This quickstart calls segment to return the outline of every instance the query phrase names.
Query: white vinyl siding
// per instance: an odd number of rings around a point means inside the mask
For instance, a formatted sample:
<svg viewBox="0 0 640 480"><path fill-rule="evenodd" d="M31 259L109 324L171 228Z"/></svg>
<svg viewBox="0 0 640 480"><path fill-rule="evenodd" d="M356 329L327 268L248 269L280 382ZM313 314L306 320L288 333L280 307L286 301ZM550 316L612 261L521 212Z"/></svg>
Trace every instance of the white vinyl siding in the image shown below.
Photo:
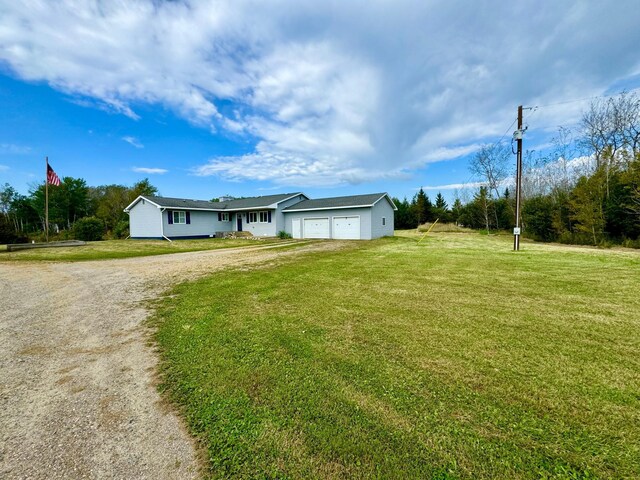
<svg viewBox="0 0 640 480"><path fill-rule="evenodd" d="M130 234L131 238L162 238L162 233L161 227L162 225L162 212L158 207L141 198L131 209L129 213L130 229Z"/></svg>
<svg viewBox="0 0 640 480"><path fill-rule="evenodd" d="M275 222L273 222L273 211L271 211L272 221L269 223L269 211L250 211L242 215L243 231L251 232L255 236L276 236L277 231Z"/></svg>
<svg viewBox="0 0 640 480"><path fill-rule="evenodd" d="M285 220L285 215L282 210L287 207L295 204L308 198L301 194L300 194L278 204L278 209L273 212L274 217L272 217L272 221L275 223L274 232L278 232L283 230L287 231L287 223Z"/></svg>
<svg viewBox="0 0 640 480"><path fill-rule="evenodd" d="M190 210L190 224L175 224L168 224L168 211L163 212L164 235L170 238L193 237L209 237L220 231L228 231L232 230L230 222L218 221L218 212L200 211Z"/></svg>
<svg viewBox="0 0 640 480"><path fill-rule="evenodd" d="M371 209L372 221L371 238L377 238L385 236L394 236L394 209L386 198L383 198L375 204Z"/></svg>

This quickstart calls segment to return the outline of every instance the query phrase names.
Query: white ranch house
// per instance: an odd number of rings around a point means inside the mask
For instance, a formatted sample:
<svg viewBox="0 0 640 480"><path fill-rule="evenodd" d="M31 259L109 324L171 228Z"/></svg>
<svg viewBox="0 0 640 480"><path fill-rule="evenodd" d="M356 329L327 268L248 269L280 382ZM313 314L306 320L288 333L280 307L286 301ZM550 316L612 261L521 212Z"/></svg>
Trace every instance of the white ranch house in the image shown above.
<svg viewBox="0 0 640 480"><path fill-rule="evenodd" d="M205 238L231 232L246 231L256 236L276 236L278 232L284 231L297 238L346 239L360 239L365 240L394 235L394 212L397 208L388 194L382 193L315 199L309 199L303 192L255 197L216 202L141 195L124 210L130 215L130 237L136 239L172 239Z"/></svg>

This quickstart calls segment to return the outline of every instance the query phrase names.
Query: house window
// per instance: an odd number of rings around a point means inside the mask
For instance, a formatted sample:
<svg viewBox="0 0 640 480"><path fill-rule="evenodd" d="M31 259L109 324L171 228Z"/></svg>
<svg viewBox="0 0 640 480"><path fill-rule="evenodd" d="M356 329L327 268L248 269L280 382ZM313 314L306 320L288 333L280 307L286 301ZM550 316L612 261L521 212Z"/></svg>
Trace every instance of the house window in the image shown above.
<svg viewBox="0 0 640 480"><path fill-rule="evenodd" d="M382 217L382 225L385 226L386 224L386 218L384 217Z"/></svg>
<svg viewBox="0 0 640 480"><path fill-rule="evenodd" d="M221 220L227 222L229 221L229 213L227 212L225 212L221 214Z"/></svg>
<svg viewBox="0 0 640 480"><path fill-rule="evenodd" d="M265 211L260 211L259 214L259 219L260 223L268 223L269 219L269 212Z"/></svg>
<svg viewBox="0 0 640 480"><path fill-rule="evenodd" d="M173 223L176 224L186 224L186 212L184 211L174 211L172 212L173 216Z"/></svg>
<svg viewBox="0 0 640 480"><path fill-rule="evenodd" d="M249 219L249 223L253 223L257 222L257 212L249 212L248 215Z"/></svg>

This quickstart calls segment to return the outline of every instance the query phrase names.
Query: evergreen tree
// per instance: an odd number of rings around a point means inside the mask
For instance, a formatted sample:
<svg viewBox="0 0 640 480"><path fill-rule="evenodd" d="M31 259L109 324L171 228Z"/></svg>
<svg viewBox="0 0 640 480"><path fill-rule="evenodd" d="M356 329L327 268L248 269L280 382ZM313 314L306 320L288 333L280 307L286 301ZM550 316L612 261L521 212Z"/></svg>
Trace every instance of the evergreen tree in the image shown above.
<svg viewBox="0 0 640 480"><path fill-rule="evenodd" d="M577 231L584 233L590 236L594 245L598 245L598 240L602 238L605 224L604 207L604 201L607 195L610 184L610 176L606 166L601 166L591 177L581 177L572 192L570 204L572 209L572 215Z"/></svg>
<svg viewBox="0 0 640 480"><path fill-rule="evenodd" d="M138 196L143 195L150 196L154 196L158 194L158 189L150 183L149 179L146 178L136 183L135 183L131 189L131 193L130 195L131 201L135 200Z"/></svg>
<svg viewBox="0 0 640 480"><path fill-rule="evenodd" d="M448 206L441 192L438 192L435 201L435 205L433 209L433 217L438 219L443 223L447 223L451 220L449 215Z"/></svg>
<svg viewBox="0 0 640 480"><path fill-rule="evenodd" d="M413 213L411 204L407 201L406 196L401 202L398 198L393 198L393 201L398 209L395 213L394 218L395 229L412 229L418 226L415 216Z"/></svg>
<svg viewBox="0 0 640 480"><path fill-rule="evenodd" d="M451 213L451 221L452 221L457 225L461 224L460 223L460 219L464 208L462 203L460 199L456 198L452 206Z"/></svg>
<svg viewBox="0 0 640 480"><path fill-rule="evenodd" d="M422 188L421 188L417 194L414 197L412 204L413 209L415 218L419 225L424 224L433 219L432 205L428 197Z"/></svg>

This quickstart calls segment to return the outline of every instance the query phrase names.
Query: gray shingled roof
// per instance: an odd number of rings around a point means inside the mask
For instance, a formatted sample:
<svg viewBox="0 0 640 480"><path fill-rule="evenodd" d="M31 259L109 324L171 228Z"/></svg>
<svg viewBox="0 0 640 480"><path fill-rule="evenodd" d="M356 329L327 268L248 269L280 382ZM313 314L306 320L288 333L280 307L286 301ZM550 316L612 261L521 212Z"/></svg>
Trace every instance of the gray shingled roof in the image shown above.
<svg viewBox="0 0 640 480"><path fill-rule="evenodd" d="M369 194L349 196L334 197L318 199L306 200L285 208L284 211L294 211L338 208L361 207L371 206L381 198L388 195L385 193L375 193L373 194Z"/></svg>
<svg viewBox="0 0 640 480"><path fill-rule="evenodd" d="M221 204L203 200L195 200L175 198L166 197L150 196L145 195L144 198L145 198L161 207L172 208L197 209L213 209L218 208L219 210Z"/></svg>
<svg viewBox="0 0 640 480"><path fill-rule="evenodd" d="M275 203L278 203L288 198L302 194L302 192L296 192L290 193L263 196L232 200L227 202L220 202L226 205L225 209L229 209L233 210L251 208L259 208L266 207Z"/></svg>
<svg viewBox="0 0 640 480"><path fill-rule="evenodd" d="M224 210L233 210L251 208L264 208L301 193L301 192L296 193L280 194L239 199L222 202L213 202L202 200L195 200L165 197L151 196L143 196L152 202L162 207L167 208L199 209L219 211Z"/></svg>

